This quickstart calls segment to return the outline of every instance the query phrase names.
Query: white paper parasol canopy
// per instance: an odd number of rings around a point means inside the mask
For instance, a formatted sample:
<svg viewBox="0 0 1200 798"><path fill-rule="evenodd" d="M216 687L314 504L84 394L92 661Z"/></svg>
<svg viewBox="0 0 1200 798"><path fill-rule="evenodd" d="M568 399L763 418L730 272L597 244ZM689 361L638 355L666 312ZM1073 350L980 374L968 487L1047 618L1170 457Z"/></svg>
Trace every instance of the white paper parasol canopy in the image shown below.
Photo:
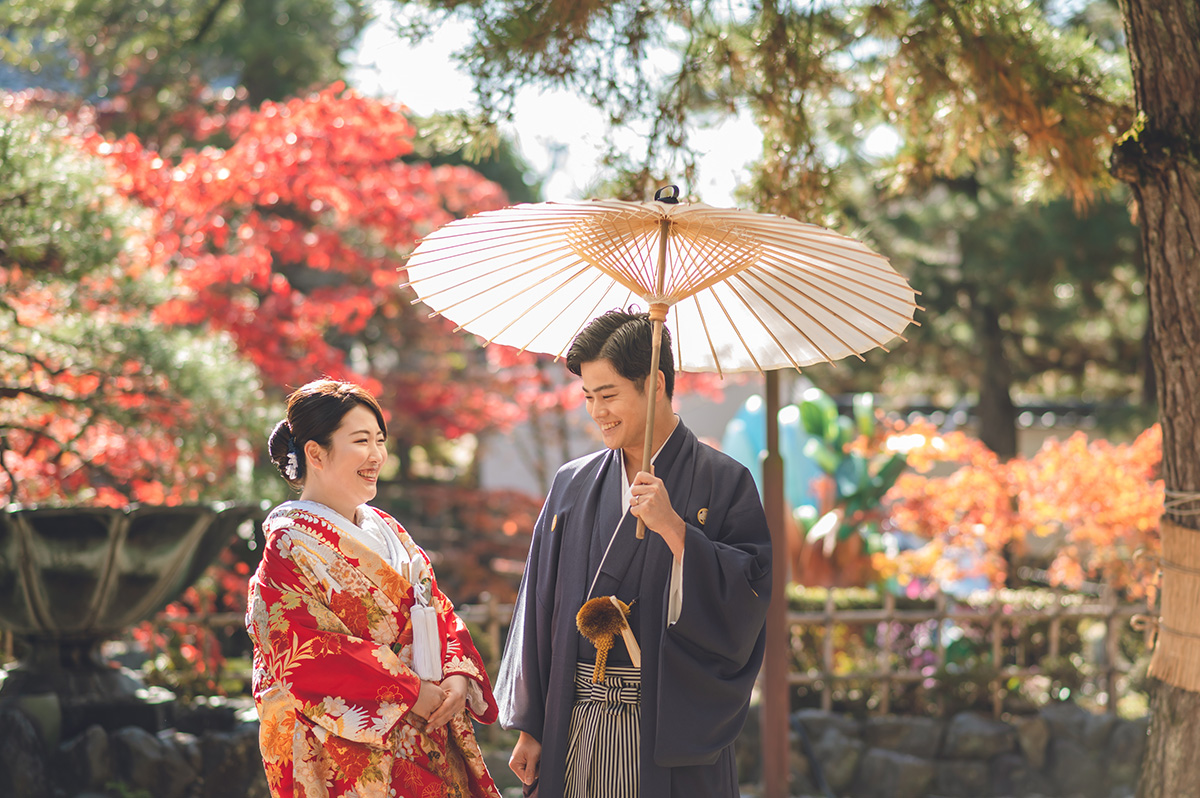
<svg viewBox="0 0 1200 798"><path fill-rule="evenodd" d="M407 261L408 280L422 302L457 325L492 342L559 356L588 321L608 310L642 303L671 329L677 370L719 372L760 371L830 362L885 346L913 322L916 293L883 257L856 240L821 227L782 216L671 201L671 197L643 203L609 200L522 204L457 220L426 236Z"/></svg>

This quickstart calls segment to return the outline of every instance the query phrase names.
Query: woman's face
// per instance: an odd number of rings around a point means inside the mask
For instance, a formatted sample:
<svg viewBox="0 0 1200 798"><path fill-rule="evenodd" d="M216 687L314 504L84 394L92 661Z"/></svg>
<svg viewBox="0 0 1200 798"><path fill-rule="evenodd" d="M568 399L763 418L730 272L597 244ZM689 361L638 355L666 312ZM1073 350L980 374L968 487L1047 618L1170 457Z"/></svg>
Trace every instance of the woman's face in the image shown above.
<svg viewBox="0 0 1200 798"><path fill-rule="evenodd" d="M311 440L305 447L308 471L305 488L307 494L313 487L321 494L323 502L338 509L329 499L344 507L354 508L373 499L376 495L379 472L386 459L386 439L373 412L365 406L357 405L343 417L341 424L332 435L329 449L324 449ZM353 518L353 513L346 517Z"/></svg>

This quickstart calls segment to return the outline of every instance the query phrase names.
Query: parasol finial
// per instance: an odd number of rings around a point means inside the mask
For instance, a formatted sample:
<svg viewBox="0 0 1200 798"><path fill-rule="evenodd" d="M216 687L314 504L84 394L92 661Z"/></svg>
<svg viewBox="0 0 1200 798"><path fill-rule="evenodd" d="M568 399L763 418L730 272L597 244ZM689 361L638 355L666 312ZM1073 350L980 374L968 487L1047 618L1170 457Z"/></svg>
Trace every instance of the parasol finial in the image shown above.
<svg viewBox="0 0 1200 798"><path fill-rule="evenodd" d="M679 188L675 185L671 184L657 189L653 200L667 204L677 204L680 202L679 197Z"/></svg>

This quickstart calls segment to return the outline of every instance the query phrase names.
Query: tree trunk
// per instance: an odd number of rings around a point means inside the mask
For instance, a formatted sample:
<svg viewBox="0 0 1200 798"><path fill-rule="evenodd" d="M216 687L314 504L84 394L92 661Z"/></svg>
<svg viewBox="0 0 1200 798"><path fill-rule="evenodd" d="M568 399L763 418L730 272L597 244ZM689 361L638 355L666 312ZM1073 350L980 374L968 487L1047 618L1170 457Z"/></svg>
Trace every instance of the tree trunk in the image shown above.
<svg viewBox="0 0 1200 798"><path fill-rule="evenodd" d="M1136 128L1113 152L1113 172L1133 188L1146 260L1152 324L1152 350L1163 439L1162 472L1168 499L1165 517L1176 524L1195 530L1200 524L1200 517L1190 513L1200 508L1200 5L1194 0L1121 0L1131 59L1139 121ZM1196 794L1200 773L1200 693L1157 682L1151 704L1150 736L1139 786L1138 798L1169 798ZM1163 583L1190 577L1165 568Z"/></svg>
<svg viewBox="0 0 1200 798"><path fill-rule="evenodd" d="M1004 351L1004 332L1000 326L999 315L992 306L984 303L976 306L977 322L977 336L981 357L981 368L979 388L979 399L976 411L979 422L979 437L1001 460L1009 460L1017 454L1016 411L1011 398L1012 370Z"/></svg>
<svg viewBox="0 0 1200 798"><path fill-rule="evenodd" d="M1143 337L1142 366L1142 393L1141 400L1143 405L1148 406L1157 405L1158 399L1156 378L1153 353L1155 345L1153 330L1153 318L1151 310Z"/></svg>

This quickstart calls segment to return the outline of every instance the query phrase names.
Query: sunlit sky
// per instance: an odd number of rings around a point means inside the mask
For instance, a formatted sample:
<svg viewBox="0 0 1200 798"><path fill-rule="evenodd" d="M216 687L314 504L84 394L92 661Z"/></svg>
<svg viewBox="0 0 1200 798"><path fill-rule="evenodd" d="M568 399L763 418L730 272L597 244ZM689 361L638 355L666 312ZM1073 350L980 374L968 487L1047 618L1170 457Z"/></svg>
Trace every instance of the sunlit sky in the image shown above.
<svg viewBox="0 0 1200 798"><path fill-rule="evenodd" d="M475 108L469 75L459 70L450 55L468 43L468 29L464 23L448 22L422 44L414 46L400 39L388 14L389 2L377 3L377 18L364 33L356 51L349 79L350 85L368 95L393 99L420 115ZM532 169L543 179L545 200L581 199L599 175L599 164L607 134L601 114L581 99L565 91L542 92L527 89L517 96L514 126L507 130ZM701 153L699 184L680 188L696 193L701 201L714 206L733 205L732 192L738 183L747 180L746 164L758 157L762 137L749 120L740 120L694 134L693 142ZM644 150L644 145L633 131L617 132L617 141L635 156Z"/></svg>

